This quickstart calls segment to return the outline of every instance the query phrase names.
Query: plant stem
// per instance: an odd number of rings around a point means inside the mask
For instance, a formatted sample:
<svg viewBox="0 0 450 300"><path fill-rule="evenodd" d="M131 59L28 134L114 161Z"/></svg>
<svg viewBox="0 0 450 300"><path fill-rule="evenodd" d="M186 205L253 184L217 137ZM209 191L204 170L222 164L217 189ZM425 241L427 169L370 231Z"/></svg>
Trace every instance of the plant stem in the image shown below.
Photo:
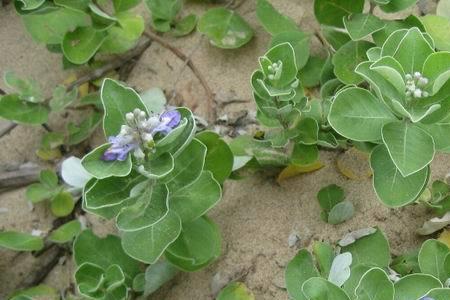
<svg viewBox="0 0 450 300"><path fill-rule="evenodd" d="M189 56L185 55L182 51L175 47L153 32L149 30L145 30L143 34L149 38L149 39L153 40L165 48L171 51L175 55L182 60L187 63L187 64L191 70L198 79L203 87L207 95L207 107L208 119L213 120L215 119L215 112L213 108L215 96L204 77L202 74L193 63Z"/></svg>

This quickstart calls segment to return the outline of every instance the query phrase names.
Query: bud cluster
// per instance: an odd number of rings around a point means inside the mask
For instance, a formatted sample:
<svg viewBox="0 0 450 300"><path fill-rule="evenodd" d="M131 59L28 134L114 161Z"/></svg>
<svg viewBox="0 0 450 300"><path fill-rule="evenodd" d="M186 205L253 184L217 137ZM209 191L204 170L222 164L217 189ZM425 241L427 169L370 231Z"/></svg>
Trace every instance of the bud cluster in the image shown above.
<svg viewBox="0 0 450 300"><path fill-rule="evenodd" d="M277 63L272 63L272 65L268 66L269 76L268 74L268 79L271 80L276 80L280 79L282 72L283 65L282 61L278 61Z"/></svg>
<svg viewBox="0 0 450 300"><path fill-rule="evenodd" d="M407 97L420 98L429 96L429 93L426 91L424 91L424 87L428 84L429 80L425 77L424 78L420 72L416 72L412 75L410 74L406 74L405 78L406 86L406 90L405 92Z"/></svg>

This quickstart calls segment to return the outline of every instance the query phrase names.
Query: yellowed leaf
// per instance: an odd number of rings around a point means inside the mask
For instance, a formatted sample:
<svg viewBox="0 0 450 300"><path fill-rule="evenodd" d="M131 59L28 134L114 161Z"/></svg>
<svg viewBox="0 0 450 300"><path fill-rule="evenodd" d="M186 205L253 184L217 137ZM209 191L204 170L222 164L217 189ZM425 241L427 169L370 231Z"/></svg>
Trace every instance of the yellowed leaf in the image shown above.
<svg viewBox="0 0 450 300"><path fill-rule="evenodd" d="M353 147L338 156L336 163L338 171L348 178L354 180L364 180L370 177L372 174L369 163L369 155Z"/></svg>
<svg viewBox="0 0 450 300"><path fill-rule="evenodd" d="M78 87L78 93L80 98L85 96L88 95L89 91L89 82L87 82L83 84Z"/></svg>
<svg viewBox="0 0 450 300"><path fill-rule="evenodd" d="M280 183L284 180L296 176L300 174L312 172L322 168L324 165L321 161L317 161L313 163L312 164L299 166L300 165L289 165L282 170L279 174L277 178L277 182Z"/></svg>
<svg viewBox="0 0 450 300"><path fill-rule="evenodd" d="M77 75L75 73L71 73L68 77L67 76L63 82L64 85L67 85L73 82L77 79Z"/></svg>
<svg viewBox="0 0 450 300"><path fill-rule="evenodd" d="M438 239L438 240L442 242L448 246L450 249L450 231L448 229L444 229L441 233Z"/></svg>
<svg viewBox="0 0 450 300"><path fill-rule="evenodd" d="M62 157L62 155L59 149L57 148L55 149L39 149L36 151L36 155L41 159L45 161L48 161L58 159Z"/></svg>

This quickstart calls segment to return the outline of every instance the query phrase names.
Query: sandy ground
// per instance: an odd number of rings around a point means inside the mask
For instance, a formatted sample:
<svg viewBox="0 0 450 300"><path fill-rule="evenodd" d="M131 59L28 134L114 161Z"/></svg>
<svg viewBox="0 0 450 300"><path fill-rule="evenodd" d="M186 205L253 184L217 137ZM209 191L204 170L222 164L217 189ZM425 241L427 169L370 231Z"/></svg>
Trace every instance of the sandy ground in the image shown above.
<svg viewBox="0 0 450 300"><path fill-rule="evenodd" d="M420 239L414 232L429 216L423 207L415 206L394 210L387 209L379 203L372 189L370 179L356 181L345 178L336 168L337 153L321 152L321 161L327 166L317 172L286 180L279 186L272 177L263 174L225 183L224 199L211 213L221 228L223 235L223 254L219 260L204 270L196 273L178 275L173 281L149 299L158 300L194 300L213 299L211 283L237 279L243 281L255 293L256 299L288 299L284 286L283 274L286 264L295 254L298 247L288 247L288 236L295 231L300 237L299 247L307 247L315 240L335 241L348 231L370 226L378 226L384 230L390 239L393 253L398 254L419 245ZM197 33L184 38L168 40L188 55L205 76L219 103L240 99L246 103L229 105L218 115L238 113L242 110L254 111L249 82L250 75L257 66L257 57L264 52L270 38L255 19L255 0L247 0L237 10L255 28L255 38L243 48L235 50L222 50L213 47ZM12 70L39 80L48 95L55 85L63 81L70 74L61 70L60 56L50 53L42 46L32 42L12 8L0 9L0 72ZM205 93L197 79L183 63L170 52L154 43L142 56L129 78L128 83L141 91L156 86L162 87L169 95L175 89L177 95L171 104L183 104L191 107L200 115L205 115ZM29 232L33 229L47 231L51 226L53 219L45 205L40 205L31 210L26 202L23 189L0 194L0 205L6 212L0 214L0 230L16 230ZM0 170L30 161L40 163L34 153L44 131L39 128L18 126L7 136L0 139ZM355 217L341 225L333 226L325 223L319 219L320 209L315 195L320 188L331 183L336 183L344 188L348 199L354 203L356 210ZM5 297L38 262L29 255L0 249L0 300ZM305 31L312 32L318 28L312 14L312 0L278 0L273 2L277 8L297 21ZM58 289L63 290L69 287L73 269L70 258L66 258L47 278L45 282ZM449 156L438 156L433 165L433 178L442 178L450 169ZM58 128L70 116L52 116L51 125ZM106 232L112 227L91 219L97 232ZM185 11L201 12L205 9L205 5L189 4ZM313 52L320 53L318 40L312 39ZM99 143L98 137L93 143ZM0 88L5 88L1 81Z"/></svg>

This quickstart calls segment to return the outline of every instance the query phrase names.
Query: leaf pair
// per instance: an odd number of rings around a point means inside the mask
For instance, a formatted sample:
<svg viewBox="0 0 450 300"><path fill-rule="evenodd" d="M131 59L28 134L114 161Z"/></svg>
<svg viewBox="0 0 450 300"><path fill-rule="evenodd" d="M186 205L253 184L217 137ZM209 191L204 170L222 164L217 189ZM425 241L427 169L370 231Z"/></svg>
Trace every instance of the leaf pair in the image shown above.
<svg viewBox="0 0 450 300"><path fill-rule="evenodd" d="M33 203L37 203L46 200L50 200L50 207L52 212L55 216L60 217L69 215L72 211L74 207L75 202L72 196L69 192L65 191L63 187L58 184L58 179L57 175L53 171L47 170L43 170L40 174L40 183L36 183L31 185L27 187L26 195L27 199Z"/></svg>
<svg viewBox="0 0 450 300"><path fill-rule="evenodd" d="M155 29L160 32L165 32L172 31L173 36L182 36L186 35L190 33L194 30L197 23L197 16L193 14L188 15L180 20L177 20L177 16L182 8L182 1L178 0L160 1L162 0L146 0L145 2L152 15L152 24Z"/></svg>
<svg viewBox="0 0 450 300"><path fill-rule="evenodd" d="M352 203L348 201L344 201L345 197L343 189L335 184L331 184L331 185L324 187L318 192L317 196L320 205L322 209L321 217L325 222L336 225L346 221L352 217L354 213L354 208Z"/></svg>

